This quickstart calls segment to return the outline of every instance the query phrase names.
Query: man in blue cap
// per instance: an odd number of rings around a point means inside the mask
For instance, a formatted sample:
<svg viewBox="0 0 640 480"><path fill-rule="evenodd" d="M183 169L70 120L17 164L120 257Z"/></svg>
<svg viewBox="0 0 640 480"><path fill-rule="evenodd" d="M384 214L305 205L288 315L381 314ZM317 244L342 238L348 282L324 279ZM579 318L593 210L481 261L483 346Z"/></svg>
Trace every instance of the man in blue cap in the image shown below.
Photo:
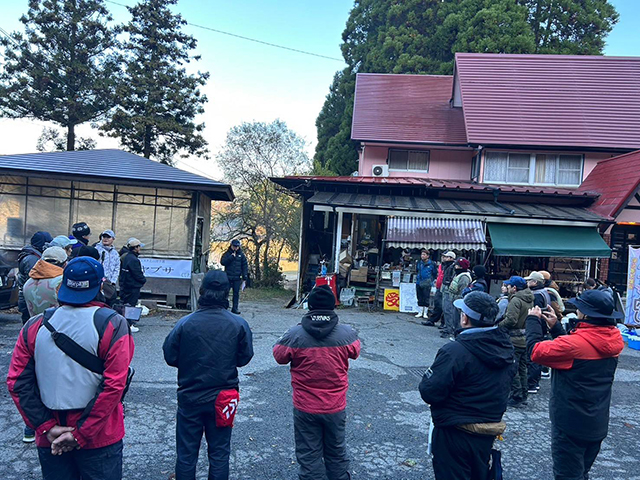
<svg viewBox="0 0 640 480"><path fill-rule="evenodd" d="M201 285L197 311L182 318L168 335L163 346L164 356L167 364L178 368L178 404L176 430L176 447L177 451L176 480L195 480L197 463L203 431L207 439L209 458L209 480L227 480L229 476L230 443L233 423L239 400L239 384L237 368L247 365L253 357L252 333L247 322L242 318L227 311L230 286L225 271L213 270L206 274Z"/></svg>
<svg viewBox="0 0 640 480"><path fill-rule="evenodd" d="M529 310L534 306L534 295L528 287L525 279L519 276L513 276L505 282L509 299L504 318L498 325L507 330L515 350L515 362L517 366L517 372L513 379L510 397L508 406L518 408L527 405L527 396L528 390L527 377L528 373L527 366L528 357L526 348L525 325Z"/></svg>
<svg viewBox="0 0 640 480"><path fill-rule="evenodd" d="M64 270L62 282L58 293L59 308L49 309L29 320L20 333L11 360L7 382L9 391L26 423L36 431L36 444L44 478L118 480L122 479L122 440L125 434L122 399L134 350L134 343L125 319L104 305L100 291L104 272L101 264L93 258L80 257L71 261Z"/></svg>
<svg viewBox="0 0 640 480"><path fill-rule="evenodd" d="M605 291L589 290L577 298L568 301L577 308L578 323L567 336L550 305L544 310L536 306L530 310L526 323L528 343L532 350L531 358L533 362L553 368L551 379L551 394L549 408L552 429L551 436L554 480L584 480L589 478L589 472L600 450L601 442L607 437L612 388L619 357L624 345L620 331L616 327L616 320L623 315L615 310L615 303L611 294ZM545 341L541 321L545 322L553 339Z"/></svg>
<svg viewBox="0 0 640 480"><path fill-rule="evenodd" d="M221 259L221 264L225 267L225 271L228 277L233 293L232 313L240 314L239 307L239 296L242 284L248 280L248 263L245 255L241 248L240 240L234 239L230 246Z"/></svg>

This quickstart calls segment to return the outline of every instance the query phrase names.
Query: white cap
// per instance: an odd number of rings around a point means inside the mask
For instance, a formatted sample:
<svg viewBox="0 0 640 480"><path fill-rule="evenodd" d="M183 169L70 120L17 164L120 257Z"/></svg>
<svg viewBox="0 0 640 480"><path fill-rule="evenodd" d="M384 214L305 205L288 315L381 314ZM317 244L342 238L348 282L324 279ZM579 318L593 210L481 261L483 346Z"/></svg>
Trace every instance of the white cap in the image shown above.
<svg viewBox="0 0 640 480"><path fill-rule="evenodd" d="M62 264L67 261L67 255L65 251L62 247L57 246L53 246L48 248L44 251L42 255L42 259L46 261L52 260L59 264Z"/></svg>
<svg viewBox="0 0 640 480"><path fill-rule="evenodd" d="M453 259L456 259L456 255L453 251L449 251L442 255L448 257L449 257Z"/></svg>
<svg viewBox="0 0 640 480"><path fill-rule="evenodd" d="M128 239L127 246L129 247L133 247L140 246L141 248L145 246L141 241L134 237Z"/></svg>

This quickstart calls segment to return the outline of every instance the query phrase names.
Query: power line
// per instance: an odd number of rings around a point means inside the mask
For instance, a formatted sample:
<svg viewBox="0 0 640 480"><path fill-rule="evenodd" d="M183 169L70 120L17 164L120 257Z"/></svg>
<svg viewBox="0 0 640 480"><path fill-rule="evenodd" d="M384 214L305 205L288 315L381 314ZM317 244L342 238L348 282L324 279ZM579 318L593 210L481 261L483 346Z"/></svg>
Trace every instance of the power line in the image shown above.
<svg viewBox="0 0 640 480"><path fill-rule="evenodd" d="M189 22L185 21L187 25L209 31L256 43L293 52L339 62L344 63L344 60L336 57L332 57L307 51L285 46L237 34ZM105 2L124 7L129 8L129 6L112 0L105 0Z"/></svg>

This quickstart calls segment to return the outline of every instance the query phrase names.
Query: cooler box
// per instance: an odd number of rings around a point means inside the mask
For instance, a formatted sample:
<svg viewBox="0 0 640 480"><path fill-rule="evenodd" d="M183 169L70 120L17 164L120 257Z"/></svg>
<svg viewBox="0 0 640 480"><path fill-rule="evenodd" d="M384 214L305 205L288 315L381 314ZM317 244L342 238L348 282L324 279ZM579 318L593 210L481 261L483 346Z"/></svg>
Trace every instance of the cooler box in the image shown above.
<svg viewBox="0 0 640 480"><path fill-rule="evenodd" d="M337 276L334 274L330 274L328 275L320 276L316 277L316 283L315 281L316 286L327 285L331 288L336 299L336 305L339 305L339 302L337 292Z"/></svg>

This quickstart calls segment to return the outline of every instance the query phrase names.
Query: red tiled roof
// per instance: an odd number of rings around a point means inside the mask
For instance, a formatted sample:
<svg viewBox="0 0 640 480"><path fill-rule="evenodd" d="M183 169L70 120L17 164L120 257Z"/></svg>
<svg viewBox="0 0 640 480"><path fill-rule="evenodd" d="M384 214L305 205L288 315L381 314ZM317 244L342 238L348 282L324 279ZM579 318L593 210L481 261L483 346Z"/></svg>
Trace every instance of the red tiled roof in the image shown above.
<svg viewBox="0 0 640 480"><path fill-rule="evenodd" d="M357 74L352 130L352 139L363 141L425 143L467 145L463 116L460 108L452 108L449 103L452 94L453 76L447 76L375 74Z"/></svg>
<svg viewBox="0 0 640 480"><path fill-rule="evenodd" d="M630 196L634 194L640 183L640 150L623 155L600 161L583 182L578 190L582 192L590 192L599 193L600 197L594 202L590 209L598 214L615 218Z"/></svg>
<svg viewBox="0 0 640 480"><path fill-rule="evenodd" d="M479 54L457 53L456 58L456 72L460 85L467 137L470 144L502 145L561 146L603 148L640 148L640 57L618 57L538 55Z"/></svg>
<svg viewBox="0 0 640 480"><path fill-rule="evenodd" d="M411 186L422 186L439 189L452 189L472 191L492 191L497 189L501 192L524 193L596 198L597 194L585 191L579 191L575 189L567 189L548 187L526 186L493 185L461 181L433 179L429 178L397 177L377 177L355 176L287 176L282 180L293 180L302 181L307 180L317 182L331 182L359 184ZM281 180L276 177L271 180Z"/></svg>

